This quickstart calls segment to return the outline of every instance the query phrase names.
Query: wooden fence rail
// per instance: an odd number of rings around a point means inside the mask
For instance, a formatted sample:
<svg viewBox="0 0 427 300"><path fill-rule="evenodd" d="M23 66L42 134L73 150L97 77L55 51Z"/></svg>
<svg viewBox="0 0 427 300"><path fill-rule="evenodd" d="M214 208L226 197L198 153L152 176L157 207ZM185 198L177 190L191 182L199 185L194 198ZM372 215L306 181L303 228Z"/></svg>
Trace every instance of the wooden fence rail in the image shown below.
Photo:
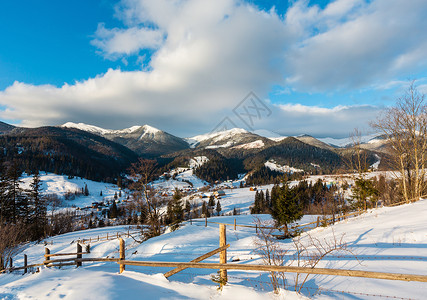
<svg viewBox="0 0 427 300"><path fill-rule="evenodd" d="M131 235L143 232L143 228L142 230L135 231L119 232L112 233L108 233L104 236L99 236L87 238L79 239L76 241L79 243L85 244L87 242L91 243L92 242L96 242L106 240L104 241L117 239L125 237L131 237Z"/></svg>
<svg viewBox="0 0 427 300"><path fill-rule="evenodd" d="M316 221L311 222L292 226L291 225L290 230L303 229L311 225L316 224L316 228L317 227L325 225L333 224L337 221L344 220L350 217L356 217L366 212L363 210L356 211L344 214L337 214L331 217L327 218L322 218L318 217ZM237 227L248 228L253 228L257 230L260 229L265 229L282 230L282 227L267 226L249 225L242 225L238 224L235 218L233 224L220 222L208 221L206 217L204 221L200 220L190 220L189 223L196 222L204 222L206 227L208 223L215 224L223 224L229 226L233 226L235 231ZM408 202L404 201L399 202L391 204L385 207L391 207L400 205L409 203ZM410 199L409 202L412 203L419 199ZM425 194L422 198L427 196ZM312 229L311 227L306 229Z"/></svg>
<svg viewBox="0 0 427 300"><path fill-rule="evenodd" d="M64 253L68 255L74 255L77 257L60 259L50 259L56 255L51 253L46 247L45 256L45 260L42 264L37 264L21 267L10 268L9 270L16 270L38 266L52 267L57 266L74 265L78 265L84 262L113 262L119 264L119 272L122 273L125 269L126 265L135 266L158 267L173 267L174 269L165 273L165 277L167 278L187 268L212 269L220 269L221 284L227 283L227 270L257 271L268 272L298 273L337 276L357 277L390 280L408 281L427 282L427 275L422 275L378 272L357 270L350 270L288 266L244 264L227 263L226 257L226 253L229 246L226 242L226 226L221 224L219 233L220 235L220 247L205 254L189 262L140 261L125 260L125 243L123 239L120 239L119 258L78 258L77 255L88 254L83 252L69 253ZM201 263L201 261L220 252L220 263Z"/></svg>
<svg viewBox="0 0 427 300"><path fill-rule="evenodd" d="M136 261L124 260L117 262L120 264L138 266L159 267L190 268L213 269L235 270L258 271L294 273L318 274L323 275L358 277L391 280L408 281L412 281L427 282L427 275L400 274L396 273L389 273L366 271L334 269L297 267L289 266L259 265L251 264L230 264L212 263L174 262L152 261Z"/></svg>
<svg viewBox="0 0 427 300"><path fill-rule="evenodd" d="M337 221L346 219L353 216L357 216L365 212L363 211L358 211L340 215L338 214L333 217L327 218L322 218L318 217L317 220L312 222L291 226L289 230L295 230L300 228L304 228L316 224L316 228L324 224L328 225ZM207 221L207 219L203 220L205 221L199 220L190 220L190 222L204 222L206 227L208 223L221 225L221 224L234 227L234 230L236 230L236 227L248 228L252 228L257 230L260 229L264 229L283 230L283 227L266 226L250 225L244 225L238 224L235 218L233 224L220 222L211 221ZM308 229L312 229L311 227Z"/></svg>

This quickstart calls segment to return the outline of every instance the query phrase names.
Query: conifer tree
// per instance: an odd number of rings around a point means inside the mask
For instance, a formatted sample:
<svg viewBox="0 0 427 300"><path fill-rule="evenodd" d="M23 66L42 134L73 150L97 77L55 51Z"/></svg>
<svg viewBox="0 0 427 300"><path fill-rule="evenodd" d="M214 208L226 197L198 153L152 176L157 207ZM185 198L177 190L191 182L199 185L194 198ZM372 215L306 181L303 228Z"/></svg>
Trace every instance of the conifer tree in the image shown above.
<svg viewBox="0 0 427 300"><path fill-rule="evenodd" d="M271 199L270 194L268 189L267 188L265 195L265 208L264 213L268 213L269 209L271 206Z"/></svg>
<svg viewBox="0 0 427 300"><path fill-rule="evenodd" d="M89 191L86 183L84 189L84 194L85 196L89 196Z"/></svg>
<svg viewBox="0 0 427 300"><path fill-rule="evenodd" d="M216 211L217 211L217 215L219 216L221 211L222 210L221 205L219 200L217 200Z"/></svg>
<svg viewBox="0 0 427 300"><path fill-rule="evenodd" d="M20 201L22 198L22 190L20 187L20 182L19 178L22 173L18 170L18 166L16 162L13 162L11 166L8 168L6 178L6 187L5 204L4 208L6 217L5 220L16 224L17 219L20 215L18 205L25 205Z"/></svg>
<svg viewBox="0 0 427 300"><path fill-rule="evenodd" d="M34 173L32 181L30 185L29 196L30 201L33 211L30 217L30 221L34 229L33 232L33 238L36 239L43 237L45 233L45 229L47 225L47 220L46 215L47 213L46 202L44 198L41 194L41 182L38 171Z"/></svg>
<svg viewBox="0 0 427 300"><path fill-rule="evenodd" d="M167 224L177 224L183 221L184 210L183 210L181 202L182 195L179 189L176 188L172 200L168 202L167 209Z"/></svg>
<svg viewBox="0 0 427 300"><path fill-rule="evenodd" d="M275 219L277 226L284 226L285 234L287 236L289 235L288 224L289 224L300 219L303 214L302 210L302 206L299 201L297 194L290 188L286 184L280 189L280 193L278 194L272 209L272 217Z"/></svg>
<svg viewBox="0 0 427 300"><path fill-rule="evenodd" d="M210 217L210 216L207 206L206 201L203 201L202 206L202 215L204 215L206 217Z"/></svg>
<svg viewBox="0 0 427 300"><path fill-rule="evenodd" d="M186 200L184 209L185 213L189 215L191 212L191 205L189 201L187 200Z"/></svg>
<svg viewBox="0 0 427 300"><path fill-rule="evenodd" d="M214 195L212 194L209 198L208 206L210 207L214 207L215 205L214 199Z"/></svg>
<svg viewBox="0 0 427 300"><path fill-rule="evenodd" d="M117 218L118 216L118 209L115 201L114 200L110 208L109 214L109 218Z"/></svg>

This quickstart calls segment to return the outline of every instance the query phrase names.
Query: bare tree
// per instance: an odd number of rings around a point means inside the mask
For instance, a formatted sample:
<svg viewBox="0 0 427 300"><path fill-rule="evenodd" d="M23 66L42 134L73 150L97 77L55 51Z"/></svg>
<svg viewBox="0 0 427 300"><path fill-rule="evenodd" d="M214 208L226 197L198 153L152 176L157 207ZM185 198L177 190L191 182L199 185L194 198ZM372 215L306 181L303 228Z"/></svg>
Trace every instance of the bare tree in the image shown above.
<svg viewBox="0 0 427 300"><path fill-rule="evenodd" d="M278 243L276 238L272 234L275 230L273 221L262 221L258 217L254 217L254 220L258 227L257 235L254 239L254 244L256 248L255 252L262 258L264 264L269 265L281 266L285 265L286 259L286 251L282 248L280 243ZM274 293L279 293L281 287L285 288L286 282L285 272L276 272L272 271L270 274L270 281L273 288Z"/></svg>
<svg viewBox="0 0 427 300"><path fill-rule="evenodd" d="M139 193L146 204L148 216L148 222L150 226L151 231L151 235L155 236L160 235L161 231L161 214L160 209L163 204L162 199L158 197L154 189L149 183L154 180L157 174L157 164L154 160L150 160L141 158L135 163L133 163L130 169L131 177L133 178L133 182L131 186L138 193Z"/></svg>
<svg viewBox="0 0 427 300"><path fill-rule="evenodd" d="M351 144L351 148L349 149L348 158L344 161L348 168L354 173L360 177L363 177L364 173L367 171L369 166L368 163L367 151L361 147L362 141L362 135L361 131L356 127L350 135Z"/></svg>
<svg viewBox="0 0 427 300"><path fill-rule="evenodd" d="M25 236L26 232L25 226L19 224L1 224L0 227L0 271L6 268L9 261L11 257L12 257L19 251L18 244L23 241Z"/></svg>
<svg viewBox="0 0 427 300"><path fill-rule="evenodd" d="M372 127L383 133L390 143L391 147L392 160L394 164L395 169L399 171L398 177L400 177L402 193L407 203L413 200L417 200L422 196L426 186L425 177L426 173L427 145L427 107L424 101L426 95L419 93L413 81L402 97L398 99L395 106L387 109L383 113L376 122L372 123Z"/></svg>
<svg viewBox="0 0 427 300"><path fill-rule="evenodd" d="M273 223L255 218L254 220L258 227L257 235L253 242L256 247L256 252L262 259L265 265L286 266L295 266L309 268L315 268L324 258L333 253L337 252L342 254L348 253L357 258L344 241L344 234L339 239L332 230L332 236L328 239L319 239L314 237L308 233L304 233L304 239L299 236L292 239L293 245L293 249L284 249L285 244L280 243L272 234L274 230ZM279 293L281 287L286 288L286 277L284 272L270 272L270 281L273 287L274 293ZM311 273L303 274L297 273L294 277L294 290L300 294ZM292 255L289 253L296 251Z"/></svg>
<svg viewBox="0 0 427 300"><path fill-rule="evenodd" d="M296 256L293 262L299 267L314 268L328 255L335 252L341 253L346 252L357 258L344 241L344 233L339 239L332 229L332 238L321 240L312 236L309 232L305 233L305 243L300 236L293 239L293 243L296 251ZM303 275L298 273L295 275L295 282L294 287L296 292L300 293L311 274L309 273Z"/></svg>

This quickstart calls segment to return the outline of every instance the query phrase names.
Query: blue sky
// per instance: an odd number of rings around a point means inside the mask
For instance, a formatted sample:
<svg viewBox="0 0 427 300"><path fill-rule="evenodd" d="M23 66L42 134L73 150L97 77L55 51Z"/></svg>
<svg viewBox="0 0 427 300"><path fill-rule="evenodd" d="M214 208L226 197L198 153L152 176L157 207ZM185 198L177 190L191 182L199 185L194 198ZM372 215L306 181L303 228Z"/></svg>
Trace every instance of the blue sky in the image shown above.
<svg viewBox="0 0 427 300"><path fill-rule="evenodd" d="M266 129L285 135L310 134L321 137L345 137L356 127L368 130L368 122L376 117L383 107L391 105L402 92L410 79L416 79L420 91L427 91L425 48L427 44L427 6L425 1L371 0L301 1L227 0L210 1L198 0L174 1L164 0L80 1L40 1L20 0L0 2L0 117L3 121L25 126L58 125L69 121L86 123L109 128L123 128L146 123L180 136L188 136L208 132L228 116L239 127L245 127L232 111L251 90L268 104L273 114L259 118L251 129Z"/></svg>

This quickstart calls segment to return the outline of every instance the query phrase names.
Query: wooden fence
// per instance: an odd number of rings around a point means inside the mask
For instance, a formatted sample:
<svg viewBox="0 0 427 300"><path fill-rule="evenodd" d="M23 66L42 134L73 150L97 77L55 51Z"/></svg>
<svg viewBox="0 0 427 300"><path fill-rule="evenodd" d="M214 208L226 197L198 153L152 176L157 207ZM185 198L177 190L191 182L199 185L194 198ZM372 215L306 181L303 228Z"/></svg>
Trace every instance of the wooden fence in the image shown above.
<svg viewBox="0 0 427 300"><path fill-rule="evenodd" d="M345 219L358 216L364 213L366 211L358 211L345 214L337 214L331 217L327 218L322 218L318 216L316 221L311 222L292 226L291 225L290 229L295 231L300 230L304 231L316 228L320 226L326 226ZM206 217L204 221L200 220L189 220L190 224L194 222L203 222L207 228L208 223L213 224L232 226L236 231L237 227L248 228L254 228L258 233L258 229L264 229L283 230L283 227L266 226L252 225L247 225L237 224L237 220L235 218L233 224L221 222L208 221Z"/></svg>
<svg viewBox="0 0 427 300"><path fill-rule="evenodd" d="M110 234L107 232L105 236L101 236L91 237L89 239L85 238L76 240L79 243L83 243L81 244L96 242L101 241L105 241L117 239L125 237L130 237L132 236L130 235L143 233L143 228L142 226L141 230L136 231L132 231L132 233L129 229L127 232L118 232Z"/></svg>
<svg viewBox="0 0 427 300"><path fill-rule="evenodd" d="M213 269L220 269L220 282L224 285L227 281L227 270L257 271L264 272L273 272L296 273L313 274L369 278L391 280L408 281L427 282L427 275L423 275L392 273L376 272L371 271L316 268L286 266L247 264L227 263L227 250L230 245L226 243L226 225L220 223L219 238L219 248L211 251L189 262L140 261L126 260L124 239L119 238L119 258L83 258L82 255L89 254L91 249L87 248L83 253L81 244L77 244L77 251L74 253L51 253L49 249L45 247L44 261L40 264L28 265L21 267L13 267L4 271L12 271L24 269L24 273L28 267L40 266L51 267L71 265L75 265L79 267L85 262L114 262L119 264L119 274L125 270L125 266L144 266L151 267L176 268L163 274L167 278L188 268ZM219 253L220 253L219 263L202 263L201 261ZM62 257L65 256L73 256L75 257L60 259L52 259L52 257Z"/></svg>
<svg viewBox="0 0 427 300"><path fill-rule="evenodd" d="M304 231L316 228L320 226L324 227L339 221L358 216L366 212L367 211L361 210L356 211L343 214L336 214L331 217L327 218L323 218L318 216L316 221L311 222L292 226L291 225L290 229L295 231L300 230ZM233 224L220 222L209 221L206 216L204 221L200 220L189 220L190 224L193 222L204 222L206 228L208 223L215 224L223 224L228 226L232 226L235 231L237 227L248 228L255 228L256 232L260 229L267 229L284 230L280 227L267 226L249 225L242 225L238 224L235 218ZM400 202L391 204L385 207L392 207L405 204L409 204L405 201ZM417 202L420 199L410 199L409 203ZM427 195L425 195L421 197L427 197Z"/></svg>

